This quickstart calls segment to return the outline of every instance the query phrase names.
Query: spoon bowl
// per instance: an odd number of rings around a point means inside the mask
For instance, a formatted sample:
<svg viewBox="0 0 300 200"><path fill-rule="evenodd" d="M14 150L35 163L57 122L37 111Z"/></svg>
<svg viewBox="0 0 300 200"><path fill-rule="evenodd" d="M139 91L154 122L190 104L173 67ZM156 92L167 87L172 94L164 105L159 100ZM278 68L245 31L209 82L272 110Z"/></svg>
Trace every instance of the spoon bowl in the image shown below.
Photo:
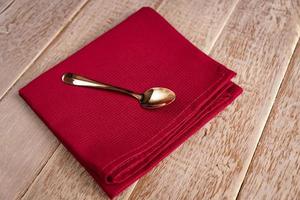
<svg viewBox="0 0 300 200"><path fill-rule="evenodd" d="M149 108L149 109L153 108L157 108L165 106L171 103L175 100L176 96L174 92L171 90L167 88L159 87L153 87L155 88L151 88L144 92L143 97L140 101L141 105L145 108Z"/></svg>

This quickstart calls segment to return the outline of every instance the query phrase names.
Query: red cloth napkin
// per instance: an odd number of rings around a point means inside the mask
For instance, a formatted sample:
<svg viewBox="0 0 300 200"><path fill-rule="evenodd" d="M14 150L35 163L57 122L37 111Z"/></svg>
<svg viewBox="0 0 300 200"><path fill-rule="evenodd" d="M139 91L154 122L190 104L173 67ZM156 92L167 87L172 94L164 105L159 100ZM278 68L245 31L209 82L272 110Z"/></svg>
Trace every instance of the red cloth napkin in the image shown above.
<svg viewBox="0 0 300 200"><path fill-rule="evenodd" d="M57 137L94 178L97 182L110 197L114 197L139 178L149 171L161 160L169 154L202 126L228 105L241 93L242 89L230 81L235 73L204 54L181 35L164 19L160 15L150 8L142 8L124 21L89 44L65 60L41 75L20 90L20 94ZM173 103L163 108L151 110L143 109L135 99L118 93L87 88L71 86L62 82L61 77L65 72L73 72L101 82L123 87L141 93L149 88L157 86L165 87L175 91L177 98Z"/></svg>

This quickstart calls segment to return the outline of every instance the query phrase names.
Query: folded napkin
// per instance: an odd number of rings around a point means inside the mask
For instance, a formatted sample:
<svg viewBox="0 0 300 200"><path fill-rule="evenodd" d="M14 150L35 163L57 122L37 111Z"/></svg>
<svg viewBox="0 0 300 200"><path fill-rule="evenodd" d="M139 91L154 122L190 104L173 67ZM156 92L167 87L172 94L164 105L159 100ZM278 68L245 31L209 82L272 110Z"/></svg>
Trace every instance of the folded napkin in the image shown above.
<svg viewBox="0 0 300 200"><path fill-rule="evenodd" d="M241 88L230 81L235 73L209 57L199 50L180 34L163 18L151 8L142 8L124 21L83 48L32 81L20 90L20 94L36 113L53 132L57 137L86 169L109 196L114 197L150 170L159 162L235 99L242 92ZM67 72L72 72L102 82L129 89L141 93L152 87L159 86L168 88L176 92L176 100L171 104L163 108L148 110L141 107L137 100L128 96L108 91L72 86L62 83L61 76Z"/></svg>

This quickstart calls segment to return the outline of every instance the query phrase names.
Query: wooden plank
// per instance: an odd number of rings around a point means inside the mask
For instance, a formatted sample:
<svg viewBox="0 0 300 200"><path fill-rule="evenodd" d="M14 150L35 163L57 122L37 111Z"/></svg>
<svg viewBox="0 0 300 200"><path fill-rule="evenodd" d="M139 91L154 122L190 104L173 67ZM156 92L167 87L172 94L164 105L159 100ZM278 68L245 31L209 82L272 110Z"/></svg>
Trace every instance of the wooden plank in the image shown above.
<svg viewBox="0 0 300 200"><path fill-rule="evenodd" d="M238 4L211 52L211 56L235 70L238 74L236 82L244 88L244 93L230 106L185 143L179 149L166 159L150 174L139 180L129 199L234 199L237 195L241 185L272 106L277 92L300 34L299 29L299 15L300 5L291 0L281 1L277 0L273 1L257 0L248 1L242 0Z"/></svg>
<svg viewBox="0 0 300 200"><path fill-rule="evenodd" d="M18 90L27 83L44 71L73 53L84 45L112 27L143 5L148 5L154 1L142 1L138 0L128 1L100 1L98 0L89 2L67 27L67 31L62 32L55 40L30 68L25 73L0 102L0 180L1 184L0 191L0 199L12 199L21 197L26 191L58 146L60 144L53 135L18 95ZM78 171L82 171L71 158L63 157L63 161L68 161L68 164L60 163L60 167L66 167L74 165ZM97 189L97 193L102 194Z"/></svg>
<svg viewBox="0 0 300 200"><path fill-rule="evenodd" d="M51 1L12 1L1 1L0 8L0 97L6 91L15 80L27 67L43 50L53 38L69 21L80 9L87 0L69 0L62 2L57 0ZM20 195L32 181L32 175L39 173L34 166L40 162L44 163L47 155L51 151L43 151L43 145L46 141L54 147L58 145L46 135L36 135L38 131L48 132L47 128L33 123L39 119L33 115L29 116L25 119L21 112L15 112L19 109L30 112L28 108L21 104L17 94L17 90L15 87L13 95L11 93L9 98L5 98L1 100L0 111L0 178L1 183L0 192L0 199L12 199ZM31 160L36 153L36 158L40 153L46 155L38 160ZM36 140L28 140L31 135L36 137ZM26 121L25 127L17 126Z"/></svg>
<svg viewBox="0 0 300 200"><path fill-rule="evenodd" d="M281 86L262 136L256 150L242 187L239 193L239 199L298 199L300 196L300 140L300 87L299 83L300 77L300 42L295 51L287 73Z"/></svg>
<svg viewBox="0 0 300 200"><path fill-rule="evenodd" d="M97 186L89 187L83 187L88 182L94 184L92 180L82 168L61 145L49 161L38 177L32 185L24 197L24 199L75 199L101 199L106 197ZM190 27L196 20L199 25L203 26L201 33L195 33L199 36L193 38L196 40L200 39L204 49L207 43L200 38L207 38L201 34L208 34L212 32L217 36L218 32L223 26L224 21L235 5L235 1L227 1L222 4L208 3L204 0L200 5L198 0L193 3L182 3L176 1L176 8L178 13L173 13L174 5L169 3L163 4L159 8L163 15L166 14L167 19L173 19L172 23L180 30L185 30L188 26L186 24L190 24ZM44 65L45 59L59 55L64 47L63 46L66 42L71 44L86 40L87 35L93 35L93 37L101 33L95 28L102 24L102 18L97 18L100 9L103 8L103 3L95 2L91 2L82 12L61 36L53 45L54 47L49 48L45 54L32 68L32 71ZM133 1L125 5L115 2L114 4L106 3L105 10L113 5L116 7L116 10L109 10L105 11L105 16L110 17L107 22L122 20L127 13L132 13L134 9L138 8L142 2L137 4L138 1ZM134 185L121 195L120 199L127 199ZM211 21L217 24L208 25L204 16L209 14ZM196 10L211 10L208 12L204 12L200 15L195 15ZM70 39L70 35L75 32L81 33L80 38L76 34ZM185 24L178 20L173 18L184 18ZM91 26L95 26L88 31L84 30ZM114 24L108 24L107 27L112 27ZM193 36L192 28L189 36ZM213 37L210 41L214 41ZM33 72L27 72L30 74Z"/></svg>
<svg viewBox="0 0 300 200"><path fill-rule="evenodd" d="M64 147L65 146L61 145L59 147L47 164L51 166L51 168L47 167L44 169L32 186L22 199L29 199L27 200L36 199L77 199L109 199L103 191L97 185L86 171L75 159ZM131 192L134 187L134 185L128 189L121 194L117 199L128 199Z"/></svg>
<svg viewBox="0 0 300 200"><path fill-rule="evenodd" d="M45 0L26 0L20 1L10 0L12 1L5 0L0 3L0 84L0 98L2 98L5 93L15 82L41 53L45 48L62 29L87 0L68 0L64 1L56 0L51 1Z"/></svg>
<svg viewBox="0 0 300 200"><path fill-rule="evenodd" d="M175 0L170 1L165 1L157 10L182 34L190 41L204 52L208 53L221 32L229 17L236 5L239 0L221 1L215 1L193 0L189 1Z"/></svg>

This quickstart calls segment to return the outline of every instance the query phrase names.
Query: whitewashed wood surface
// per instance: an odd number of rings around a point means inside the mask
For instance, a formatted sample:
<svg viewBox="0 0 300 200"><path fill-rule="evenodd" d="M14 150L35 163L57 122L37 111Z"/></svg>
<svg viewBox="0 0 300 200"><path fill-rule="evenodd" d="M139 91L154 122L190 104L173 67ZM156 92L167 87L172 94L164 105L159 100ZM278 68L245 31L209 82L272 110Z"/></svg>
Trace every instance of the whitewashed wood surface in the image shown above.
<svg viewBox="0 0 300 200"><path fill-rule="evenodd" d="M300 71L300 45L296 48L300 33L300 0L271 1L259 0L234 0L218 1L196 0L125 0L68 0L64 1L26 0L0 0L0 182L0 199L109 199L87 173L38 118L18 95L18 89L55 64L64 59L89 42L106 31L143 6L150 6L155 9L188 39L202 50L238 73L235 81L245 89L244 93L231 105L150 172L121 194L117 199L283 199L300 199L300 138L299 133L300 110L299 103L300 93L299 89Z"/></svg>

